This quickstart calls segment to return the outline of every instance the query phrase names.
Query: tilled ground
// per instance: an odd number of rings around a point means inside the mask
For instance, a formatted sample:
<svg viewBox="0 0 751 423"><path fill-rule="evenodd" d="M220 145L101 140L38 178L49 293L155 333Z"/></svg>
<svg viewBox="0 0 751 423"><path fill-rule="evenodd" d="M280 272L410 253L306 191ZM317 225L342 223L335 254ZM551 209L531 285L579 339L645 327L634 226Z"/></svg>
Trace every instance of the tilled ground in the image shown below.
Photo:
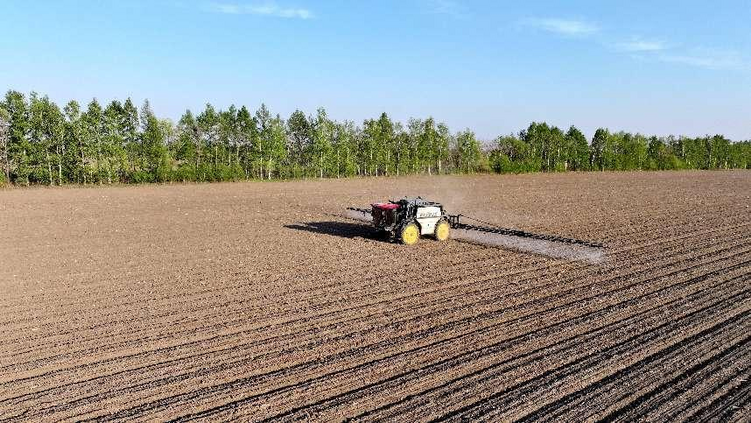
<svg viewBox="0 0 751 423"><path fill-rule="evenodd" d="M745 419L751 411L751 171L730 172L612 173L307 181L300 182L12 190L0 193L0 420L174 419L354 419L407 421L437 419L532 420ZM601 242L609 246L601 263L568 260L457 241L442 243L425 240L410 248L373 237L365 224L342 217L343 208L406 195L419 195L445 203L450 212L460 212L509 227Z"/></svg>

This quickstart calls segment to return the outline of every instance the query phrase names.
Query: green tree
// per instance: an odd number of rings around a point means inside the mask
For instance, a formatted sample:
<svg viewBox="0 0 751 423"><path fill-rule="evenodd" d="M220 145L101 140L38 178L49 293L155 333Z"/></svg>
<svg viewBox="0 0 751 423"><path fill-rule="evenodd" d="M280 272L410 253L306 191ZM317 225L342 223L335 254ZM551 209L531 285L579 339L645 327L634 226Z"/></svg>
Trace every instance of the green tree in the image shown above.
<svg viewBox="0 0 751 423"><path fill-rule="evenodd" d="M219 112L219 129L219 162L231 168L234 155L229 153L239 148L239 134L237 122L237 111L236 106L232 105L226 110Z"/></svg>
<svg viewBox="0 0 751 423"><path fill-rule="evenodd" d="M432 174L432 169L433 163L437 161L435 155L435 153L438 135L434 119L430 117L423 122L423 128L419 137L418 148L418 160L420 164L420 170L427 171L428 175Z"/></svg>
<svg viewBox="0 0 751 423"><path fill-rule="evenodd" d="M407 172L412 173L419 172L421 164L420 159L421 158L420 147L422 141L424 128L425 128L424 122L420 119L410 118L407 123L407 127L406 150L408 151L407 164L408 162Z"/></svg>
<svg viewBox="0 0 751 423"><path fill-rule="evenodd" d="M587 170L589 167L590 149L586 138L582 132L572 125L566 133L566 144L568 147L568 151L566 155L567 159L567 164L566 168L574 171Z"/></svg>
<svg viewBox="0 0 751 423"><path fill-rule="evenodd" d="M548 155L547 166L547 171L564 171L568 169L566 168L568 160L567 154L570 149L566 144L566 138L561 129L552 125L548 134L549 138L547 142L549 151Z"/></svg>
<svg viewBox="0 0 751 423"><path fill-rule="evenodd" d="M209 103L207 103L203 112L197 118L200 142L197 151L197 160L200 174L202 180L213 180L216 167L218 160L217 154L218 146L218 129L219 117L213 106ZM210 150L210 154L205 152Z"/></svg>
<svg viewBox="0 0 751 423"><path fill-rule="evenodd" d="M516 173L530 171L534 170L535 161L531 160L530 145L511 133L510 135L497 137L495 141L496 148L491 154L491 165L494 170L499 173L505 173L512 172Z"/></svg>
<svg viewBox="0 0 751 423"><path fill-rule="evenodd" d="M667 150L667 148L659 138L654 136L649 139L647 150L647 158L646 169L650 170L654 170L661 169L660 160Z"/></svg>
<svg viewBox="0 0 751 423"><path fill-rule="evenodd" d="M531 146L513 134L499 137L496 140L497 148L501 154L505 155L513 163L525 164L529 165L534 159L531 153Z"/></svg>
<svg viewBox="0 0 751 423"><path fill-rule="evenodd" d="M103 110L95 97L88 105L87 109L82 116L82 133L83 141L82 150L86 150L86 156L94 159L94 175L90 175L98 182L101 183L103 179L102 156L103 116Z"/></svg>
<svg viewBox="0 0 751 423"><path fill-rule="evenodd" d="M173 154L175 159L183 163L188 163L195 167L197 166L196 160L197 156L196 152L200 142L198 126L195 118L193 114L190 110L186 110L178 121L177 128L178 134L177 141L173 149Z"/></svg>
<svg viewBox="0 0 751 423"><path fill-rule="evenodd" d="M708 150L706 146L708 142L707 137L697 138L681 137L681 141L682 149L684 153L683 157L685 161L686 165L689 169L700 169L705 168L708 161L707 156Z"/></svg>
<svg viewBox="0 0 751 423"><path fill-rule="evenodd" d="M439 175L440 174L444 173L444 164L449 158L451 135L450 131L447 125L443 123L438 123L436 138L433 145L434 149L433 157L435 158Z"/></svg>
<svg viewBox="0 0 751 423"><path fill-rule="evenodd" d="M293 168L293 177L299 177L305 174L311 150L313 135L312 124L301 110L295 110L290 116L287 122L287 131L290 144L289 149L289 158Z"/></svg>
<svg viewBox="0 0 751 423"><path fill-rule="evenodd" d="M142 124L141 141L144 167L140 176L145 181L163 182L169 179L169 160L165 143L165 135L163 131L163 127L151 109L148 101L145 101L141 111L141 120Z"/></svg>
<svg viewBox="0 0 751 423"><path fill-rule="evenodd" d="M312 157L315 161L318 169L319 177L323 178L324 174L328 174L329 169L333 167L331 165L332 151L333 153L332 141L334 130L334 124L327 116L325 109L319 108L315 119L312 126L312 143L311 147Z"/></svg>
<svg viewBox="0 0 751 423"><path fill-rule="evenodd" d="M481 159L481 152L480 145L476 138L474 133L471 130L467 129L466 130L458 133L456 137L458 157L459 162L457 167L463 172L475 172L480 169Z"/></svg>
<svg viewBox="0 0 751 423"><path fill-rule="evenodd" d="M14 183L19 183L29 185L30 183L31 166L29 153L32 148L28 138L30 127L28 106L24 95L19 92L11 90L7 92L4 100L0 107L4 108L9 117L9 128L7 154L7 165L10 170L10 181Z"/></svg>
<svg viewBox="0 0 751 423"><path fill-rule="evenodd" d="M377 169L382 169L382 174L389 175L394 168L394 142L395 128L394 124L387 114L385 112L380 115L377 124L378 130L376 136L376 142L378 146L376 150L379 154L377 155L378 159Z"/></svg>
<svg viewBox="0 0 751 423"><path fill-rule="evenodd" d="M83 126L81 119L80 105L76 101L72 100L66 104L63 110L65 119L64 126L64 143L66 146L64 157L64 161L66 165L66 172L68 180L74 180L78 183L86 184L88 181L88 174L86 152L84 148Z"/></svg>
<svg viewBox="0 0 751 423"><path fill-rule="evenodd" d="M731 144L729 150L729 168L746 169L751 169L751 141L744 141Z"/></svg>
<svg viewBox="0 0 751 423"><path fill-rule="evenodd" d="M62 114L57 106L46 97L39 97L32 93L29 111L31 151L32 174L34 181L51 185L56 181L62 185L62 171L63 139L64 131Z"/></svg>
<svg viewBox="0 0 751 423"><path fill-rule="evenodd" d="M179 120L177 126L177 132L176 141L170 150L172 157L176 160L178 169L175 179L185 181L198 180L198 174L197 151L200 140L198 126L195 118L193 114L190 110L186 110Z"/></svg>
<svg viewBox="0 0 751 423"><path fill-rule="evenodd" d="M711 169L727 169L730 159L730 141L722 135L716 135L711 138L708 147L708 160L707 167Z"/></svg>
<svg viewBox="0 0 751 423"><path fill-rule="evenodd" d="M342 175L346 177L353 176L357 173L357 132L354 123L350 121L346 121L334 124L333 146L335 153L336 178L338 178Z"/></svg>
<svg viewBox="0 0 751 423"><path fill-rule="evenodd" d="M265 149L267 156L267 176L270 181L272 174L275 169L280 176L282 169L276 169L280 164L284 162L287 153L286 146L286 128L284 120L278 114L270 120L270 125L267 138L260 141L266 145Z"/></svg>
<svg viewBox="0 0 751 423"><path fill-rule="evenodd" d="M520 132L520 139L529 146L530 154L532 160L537 163L535 167L545 171L553 170L555 165L554 142L555 144L554 135L550 127L545 123L532 122L527 129Z"/></svg>
<svg viewBox="0 0 751 423"><path fill-rule="evenodd" d="M611 164L610 168L618 170L635 170L642 169L646 161L647 153L647 143L646 138L639 134L634 135L626 132L619 132L615 134L611 134L610 138L614 147L615 159L613 160L614 164Z"/></svg>
<svg viewBox="0 0 751 423"><path fill-rule="evenodd" d="M103 132L103 137L102 148L106 173L107 182L112 183L114 179L121 181L126 180L126 176L128 169L128 163L127 146L125 130L125 111L122 105L117 101L113 101L104 109L102 122Z"/></svg>
<svg viewBox="0 0 751 423"><path fill-rule="evenodd" d="M140 164L140 158L141 152L139 128L139 118L138 111L130 98L127 98L123 104L120 126L120 130L124 138L125 148L128 159L129 168L128 171L130 174L134 174Z"/></svg>
<svg viewBox="0 0 751 423"><path fill-rule="evenodd" d="M655 136L649 138L647 150L647 160L645 166L646 169L653 170L666 170L679 168L678 160L669 147L664 141Z"/></svg>
<svg viewBox="0 0 751 423"><path fill-rule="evenodd" d="M363 174L366 175L377 176L378 164L378 158L380 155L380 147L382 147L379 142L380 130L380 126L378 121L372 119L364 120L363 129L360 145L361 159Z"/></svg>
<svg viewBox="0 0 751 423"><path fill-rule="evenodd" d="M243 173L246 180L250 176L252 169L252 157L253 147L258 141L258 132L256 122L246 107L242 106L238 112L237 116L238 148L236 152L238 162L241 163Z"/></svg>
<svg viewBox="0 0 751 423"><path fill-rule="evenodd" d="M409 165L410 161L410 138L408 133L404 131L403 126L400 124L395 127L395 132L393 145L394 169L396 176L405 173L409 173L410 169Z"/></svg>
<svg viewBox="0 0 751 423"><path fill-rule="evenodd" d="M606 145L610 136L609 131L603 128L596 129L596 131L592 140L590 156L590 169L604 171L605 169L605 153Z"/></svg>
<svg viewBox="0 0 751 423"><path fill-rule="evenodd" d="M270 157L270 153L269 149L272 142L272 118L268 108L262 103L261 106L256 112L255 116L257 124L259 139L257 145L257 149L254 153L253 167L258 171L258 177L262 179L265 177L264 168ZM269 170L268 174L270 179L271 174Z"/></svg>

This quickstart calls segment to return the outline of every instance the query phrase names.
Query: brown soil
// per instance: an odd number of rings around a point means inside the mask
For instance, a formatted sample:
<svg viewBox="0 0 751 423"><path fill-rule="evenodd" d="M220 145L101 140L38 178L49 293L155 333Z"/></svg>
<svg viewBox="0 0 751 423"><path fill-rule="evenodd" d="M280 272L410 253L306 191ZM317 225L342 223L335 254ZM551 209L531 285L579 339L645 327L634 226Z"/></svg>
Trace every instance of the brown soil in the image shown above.
<svg viewBox="0 0 751 423"><path fill-rule="evenodd" d="M265 183L12 190L0 191L0 420L167 419L355 419L408 421L434 419L540 419L554 421L715 418L742 419L751 412L751 171L728 172L612 173L342 180ZM415 194L444 203L451 213L464 213L508 227L606 243L605 259L594 263L456 241L440 243L426 239L409 248L374 236L366 223L344 218L344 207Z"/></svg>

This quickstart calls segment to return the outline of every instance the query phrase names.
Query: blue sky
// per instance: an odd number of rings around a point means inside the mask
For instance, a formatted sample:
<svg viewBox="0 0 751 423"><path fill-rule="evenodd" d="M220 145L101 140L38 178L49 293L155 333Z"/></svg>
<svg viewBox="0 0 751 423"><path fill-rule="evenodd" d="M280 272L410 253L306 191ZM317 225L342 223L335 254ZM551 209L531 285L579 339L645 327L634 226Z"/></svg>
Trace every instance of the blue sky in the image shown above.
<svg viewBox="0 0 751 423"><path fill-rule="evenodd" d="M590 136L598 126L662 135L673 134L697 135L723 133L734 139L751 139L751 1L474 1L440 0L364 1L259 0L175 1L22 1L0 0L0 88L42 92L61 104L72 98L85 103L94 96L103 101L131 97L139 103L148 98L159 116L177 119L185 109L200 110L207 101L222 109L233 103L255 108L263 102L286 118L296 107L310 113L323 105L334 119L361 121L385 111L398 120L431 115L456 130L469 127L485 140L520 130L532 121L545 121L563 127L574 123Z"/></svg>

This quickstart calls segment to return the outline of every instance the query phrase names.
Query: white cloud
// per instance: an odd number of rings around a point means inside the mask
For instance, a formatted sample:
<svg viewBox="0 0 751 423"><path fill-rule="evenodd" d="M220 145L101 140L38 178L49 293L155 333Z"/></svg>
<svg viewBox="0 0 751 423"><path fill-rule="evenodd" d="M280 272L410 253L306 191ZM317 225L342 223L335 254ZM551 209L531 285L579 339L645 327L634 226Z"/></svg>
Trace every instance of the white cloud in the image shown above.
<svg viewBox="0 0 751 423"><path fill-rule="evenodd" d="M464 18L468 16L462 5L454 0L423 0L426 4L429 13L446 15L458 18Z"/></svg>
<svg viewBox="0 0 751 423"><path fill-rule="evenodd" d="M281 7L274 3L269 2L262 4L243 4L221 3L215 3L211 4L211 10L219 13L240 15L245 14L264 16L268 16L284 18L309 19L315 17L310 10L302 8L291 8Z"/></svg>
<svg viewBox="0 0 751 423"><path fill-rule="evenodd" d="M741 55L735 51L706 49L696 49L689 53L681 54L665 54L658 56L658 59L664 62L680 64L707 69L716 70L741 70L751 68Z"/></svg>
<svg viewBox="0 0 751 423"><path fill-rule="evenodd" d="M553 18L529 18L521 21L521 25L532 27L549 32L567 36L582 36L594 34L599 31L599 27L591 23L581 20Z"/></svg>
<svg viewBox="0 0 751 423"><path fill-rule="evenodd" d="M646 61L658 61L712 70L724 70L751 71L751 60L737 51L705 48L680 49L674 44L659 40L651 40L638 37L632 37L626 41L616 42L601 41L601 45L629 55L633 60ZM580 37L592 35L599 32L600 28L596 24L579 19L543 18L529 18L518 21L519 25L571 37Z"/></svg>
<svg viewBox="0 0 751 423"><path fill-rule="evenodd" d="M621 51L632 52L651 52L662 51L668 48L668 46L665 42L656 40L645 40L637 38L634 38L629 41L617 43L614 44L614 47Z"/></svg>
<svg viewBox="0 0 751 423"><path fill-rule="evenodd" d="M660 41L647 41L635 39L629 42L612 44L618 50L629 54L632 59L640 61L661 61L661 62L713 70L751 70L751 61L735 50L727 50L703 48L679 49Z"/></svg>

